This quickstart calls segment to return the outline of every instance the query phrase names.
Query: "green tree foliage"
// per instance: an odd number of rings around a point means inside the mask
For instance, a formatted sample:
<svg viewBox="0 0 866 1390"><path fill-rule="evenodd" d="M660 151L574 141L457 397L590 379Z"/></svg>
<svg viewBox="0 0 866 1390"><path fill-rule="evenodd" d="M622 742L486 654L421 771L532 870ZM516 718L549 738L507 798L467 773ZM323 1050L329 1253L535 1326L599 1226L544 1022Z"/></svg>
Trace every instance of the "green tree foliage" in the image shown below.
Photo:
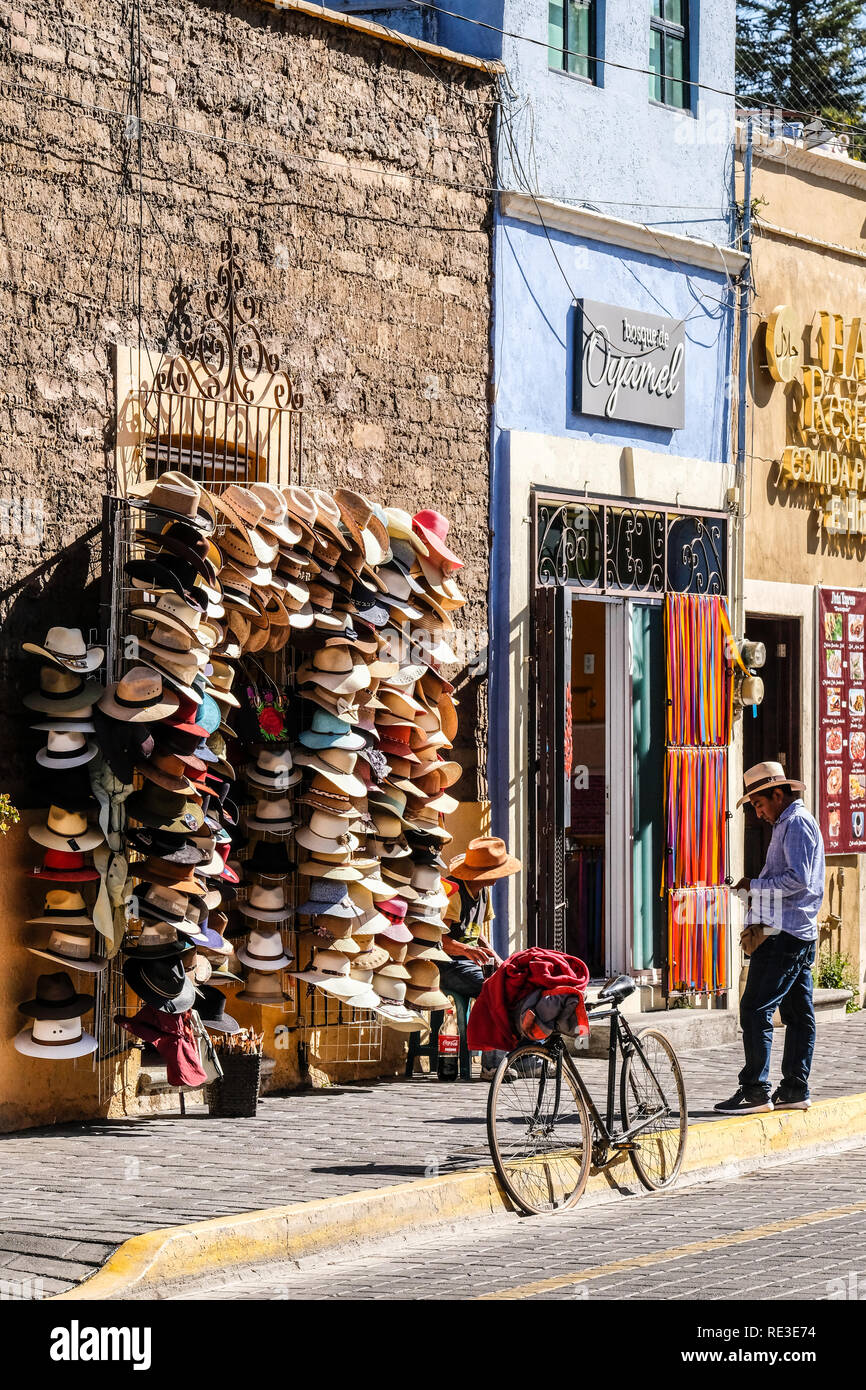
<svg viewBox="0 0 866 1390"><path fill-rule="evenodd" d="M866 111L866 32L862 0L737 0L737 67L740 102L750 106L778 108L791 112L821 116L829 123L862 125Z"/></svg>

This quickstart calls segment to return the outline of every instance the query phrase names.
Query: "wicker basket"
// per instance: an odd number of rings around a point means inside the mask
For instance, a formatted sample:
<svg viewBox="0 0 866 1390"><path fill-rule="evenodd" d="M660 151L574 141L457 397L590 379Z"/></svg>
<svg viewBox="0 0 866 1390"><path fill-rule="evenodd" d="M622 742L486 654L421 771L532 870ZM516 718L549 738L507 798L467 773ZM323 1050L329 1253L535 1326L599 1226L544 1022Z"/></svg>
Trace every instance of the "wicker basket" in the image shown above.
<svg viewBox="0 0 866 1390"><path fill-rule="evenodd" d="M207 1088L209 1114L218 1117L252 1117L256 1115L260 1081L262 1059L259 1054L220 1053L220 1061L224 1074Z"/></svg>

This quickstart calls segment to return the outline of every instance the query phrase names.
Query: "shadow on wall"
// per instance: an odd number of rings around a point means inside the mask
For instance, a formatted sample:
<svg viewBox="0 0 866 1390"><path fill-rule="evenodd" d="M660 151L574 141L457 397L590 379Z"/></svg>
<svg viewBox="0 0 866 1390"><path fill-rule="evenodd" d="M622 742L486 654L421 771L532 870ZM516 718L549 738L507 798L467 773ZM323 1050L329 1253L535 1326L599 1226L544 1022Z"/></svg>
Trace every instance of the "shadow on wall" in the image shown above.
<svg viewBox="0 0 866 1390"><path fill-rule="evenodd" d="M31 732L28 726L45 718L22 707L22 696L39 685L39 659L21 651L22 641L43 640L50 626L80 627L87 640L99 623L99 587L98 574L101 528L95 527L0 593L0 611L4 612L0 632L0 705L6 716L0 723L0 767L4 768L0 790L8 792L15 804L21 809L50 805L53 776L35 762L35 752L46 736ZM70 781L67 792L76 792Z"/></svg>

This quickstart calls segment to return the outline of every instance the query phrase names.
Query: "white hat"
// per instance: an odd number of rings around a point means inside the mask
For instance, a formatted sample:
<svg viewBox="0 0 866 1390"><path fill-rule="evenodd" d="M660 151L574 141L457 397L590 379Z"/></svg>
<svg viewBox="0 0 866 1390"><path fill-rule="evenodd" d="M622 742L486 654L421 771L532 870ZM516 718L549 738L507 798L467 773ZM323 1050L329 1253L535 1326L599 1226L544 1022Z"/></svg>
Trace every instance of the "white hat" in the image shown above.
<svg viewBox="0 0 866 1390"><path fill-rule="evenodd" d="M302 773L294 768L291 751L286 748L281 750L262 749L258 754L256 763L247 767L246 774L249 781L259 786L272 788L274 790L284 790L294 785L302 779Z"/></svg>
<svg viewBox="0 0 866 1390"><path fill-rule="evenodd" d="M73 672L82 673L89 673L97 669L104 659L104 649L96 646L87 647L80 629L57 626L50 628L42 645L28 642L22 643L22 650L39 656L47 662Z"/></svg>
<svg viewBox="0 0 866 1390"><path fill-rule="evenodd" d="M356 982L364 985L364 992L351 997L348 1002L352 1009L376 1009L380 1002L380 997L372 987L373 970L360 967L350 962L350 976Z"/></svg>
<svg viewBox="0 0 866 1390"><path fill-rule="evenodd" d="M21 1031L14 1037L14 1047L20 1053L28 1056L56 1060L79 1057L93 1053L98 1047L97 1038L83 1031L80 1017L69 1019L34 1019L31 1027Z"/></svg>
<svg viewBox="0 0 866 1390"><path fill-rule="evenodd" d="M49 848L75 852L87 852L103 842L102 832L98 828L89 826L85 815L75 812L70 812L53 805L49 809L46 824L40 824L29 827L28 835L37 843Z"/></svg>
<svg viewBox="0 0 866 1390"><path fill-rule="evenodd" d="M309 824L296 832L295 842L303 847L321 853L339 853L344 850L347 855L358 849L360 843L357 837L349 832L349 818L316 809L311 816Z"/></svg>
<svg viewBox="0 0 866 1390"><path fill-rule="evenodd" d="M94 955L94 930L78 929L70 926L64 927L57 926L51 931L46 948L28 947L29 951L36 955L87 973L99 973L107 967L108 957Z"/></svg>
<svg viewBox="0 0 866 1390"><path fill-rule="evenodd" d="M381 1016L385 1024L400 1031L413 1031L426 1030L429 1026L422 1016L405 1007L406 989L405 983L390 976L378 973L373 976L372 985L380 997L380 1002L375 1011Z"/></svg>
<svg viewBox="0 0 866 1390"><path fill-rule="evenodd" d="M260 973L269 973L283 969L290 964L294 957L285 951L278 928L267 929L263 928L251 930L246 944L237 950L237 958L243 964Z"/></svg>
<svg viewBox="0 0 866 1390"><path fill-rule="evenodd" d="M343 953L327 950L318 950L314 952L312 965L305 971L288 972L299 979L315 984L325 992L338 998L349 999L356 995L366 994L368 987L363 981L352 979L350 973L350 960Z"/></svg>
<svg viewBox="0 0 866 1390"><path fill-rule="evenodd" d="M96 757L98 751L97 744L93 741L88 741L82 732L61 732L49 731L45 747L39 749L36 754L36 760L40 765L50 768L73 768L84 764Z"/></svg>
<svg viewBox="0 0 866 1390"><path fill-rule="evenodd" d="M737 807L742 806L752 795L765 790L772 790L774 786L788 785L794 790L805 791L805 783L787 775L780 762L768 761L756 764L743 773L745 793L737 802Z"/></svg>

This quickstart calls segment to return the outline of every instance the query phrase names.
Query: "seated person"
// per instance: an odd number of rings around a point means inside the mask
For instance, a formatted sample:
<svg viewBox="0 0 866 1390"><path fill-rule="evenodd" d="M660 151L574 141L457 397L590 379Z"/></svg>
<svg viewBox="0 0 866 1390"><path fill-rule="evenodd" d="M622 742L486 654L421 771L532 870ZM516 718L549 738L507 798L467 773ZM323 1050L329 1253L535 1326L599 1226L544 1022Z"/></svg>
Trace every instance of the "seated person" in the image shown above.
<svg viewBox="0 0 866 1390"><path fill-rule="evenodd" d="M440 988L446 993L453 991L477 999L485 979L503 962L490 943L489 935L493 919L490 887L495 880L513 875L521 869L521 861L509 855L504 841L494 837L479 837L471 841L465 853L451 860L448 873L453 883L444 883L450 899L443 915L450 932L440 943L451 960L440 964ZM503 1053L482 1052L482 1079L492 1079Z"/></svg>

